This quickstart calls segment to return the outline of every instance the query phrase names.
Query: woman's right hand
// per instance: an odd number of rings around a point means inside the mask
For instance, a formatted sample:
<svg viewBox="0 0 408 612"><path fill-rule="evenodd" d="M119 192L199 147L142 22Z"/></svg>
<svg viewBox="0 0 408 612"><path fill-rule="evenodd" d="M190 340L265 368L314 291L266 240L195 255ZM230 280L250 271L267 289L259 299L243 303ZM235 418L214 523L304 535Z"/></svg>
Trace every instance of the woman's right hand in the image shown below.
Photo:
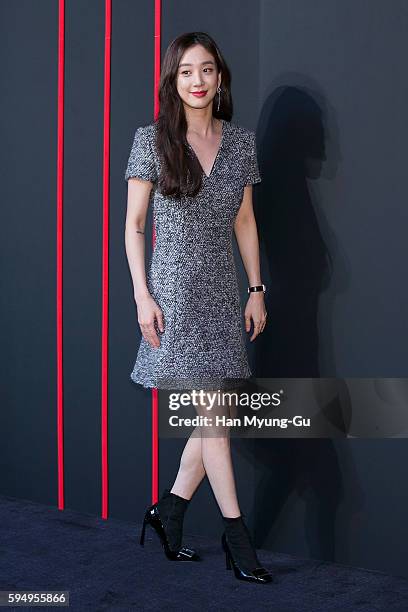
<svg viewBox="0 0 408 612"><path fill-rule="evenodd" d="M164 324L162 311L150 294L145 297L139 298L136 303L137 304L138 320L142 334L146 341L154 348L160 348L160 341L155 326L155 322L157 319L157 324L160 331L164 332Z"/></svg>

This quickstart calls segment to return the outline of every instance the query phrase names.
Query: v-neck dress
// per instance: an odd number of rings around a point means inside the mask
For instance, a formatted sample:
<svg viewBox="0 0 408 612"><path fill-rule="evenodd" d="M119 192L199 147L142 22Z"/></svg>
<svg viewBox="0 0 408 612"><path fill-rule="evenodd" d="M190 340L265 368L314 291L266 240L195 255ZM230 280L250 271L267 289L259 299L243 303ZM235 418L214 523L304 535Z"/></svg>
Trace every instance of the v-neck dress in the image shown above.
<svg viewBox="0 0 408 612"><path fill-rule="evenodd" d="M164 332L155 325L161 347L153 348L142 335L135 363L130 375L132 381L148 388L167 389L202 389L223 390L239 387L252 375L246 350L244 322L233 250L233 225L243 199L245 185L261 182L257 158L255 132L222 119L222 133L219 148L209 175L202 171L202 185L196 197L183 196L179 198L161 195L157 185L161 164L155 142L156 123L138 127L134 137L125 174L125 180L135 177L151 181L153 185L149 203L153 202L153 219L155 226L156 238L146 279L149 292L164 313ZM196 154L189 144L190 154Z"/></svg>

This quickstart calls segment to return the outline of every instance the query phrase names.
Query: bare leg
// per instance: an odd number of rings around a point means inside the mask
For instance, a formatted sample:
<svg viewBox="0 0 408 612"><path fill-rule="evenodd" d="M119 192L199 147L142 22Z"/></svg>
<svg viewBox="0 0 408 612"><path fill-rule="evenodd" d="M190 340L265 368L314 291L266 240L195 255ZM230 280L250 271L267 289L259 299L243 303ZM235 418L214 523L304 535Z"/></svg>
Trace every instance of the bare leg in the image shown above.
<svg viewBox="0 0 408 612"><path fill-rule="evenodd" d="M209 481L223 516L233 518L241 514L237 498L230 447L229 441L229 437L203 437L202 442L202 453L204 465L208 476Z"/></svg>
<svg viewBox="0 0 408 612"><path fill-rule="evenodd" d="M229 426L219 426L212 429L208 427L196 427L190 436L183 451L180 461L179 469L174 483L171 492L185 499L191 499L194 493L205 476L207 474L212 489L223 516L228 517L238 517L241 513L238 503L230 447ZM234 416L234 405L228 406L217 406L213 412L227 417ZM211 411L207 411L204 402L197 409L197 413L206 416L211 415Z"/></svg>
<svg viewBox="0 0 408 612"><path fill-rule="evenodd" d="M220 509L223 516L232 518L240 516L241 513L238 502L231 454L229 430L229 426L217 426L213 431L206 427L201 427L201 439L202 461L212 489ZM229 406L228 404L208 411L201 405L198 409L199 413L208 415L212 413L215 420L215 414L226 416L227 418L234 415L234 405Z"/></svg>
<svg viewBox="0 0 408 612"><path fill-rule="evenodd" d="M195 428L188 440L183 451L180 461L179 469L174 483L171 492L185 499L191 499L194 493L202 481L206 474L202 459L201 437L199 434L199 429Z"/></svg>

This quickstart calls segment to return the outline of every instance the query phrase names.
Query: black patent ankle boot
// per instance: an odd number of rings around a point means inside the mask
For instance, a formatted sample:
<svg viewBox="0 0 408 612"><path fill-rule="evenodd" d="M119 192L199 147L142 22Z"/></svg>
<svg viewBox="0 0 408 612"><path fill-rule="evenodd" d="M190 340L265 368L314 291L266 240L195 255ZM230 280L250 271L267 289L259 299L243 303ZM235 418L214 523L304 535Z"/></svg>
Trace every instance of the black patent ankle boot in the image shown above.
<svg viewBox="0 0 408 612"><path fill-rule="evenodd" d="M148 524L155 530L159 537L165 553L170 560L185 561L199 561L201 559L195 550L182 545L182 536L184 515L190 501L170 492L170 489L165 489L162 496L159 501L148 508L145 513L140 540L140 544L144 546L145 529Z"/></svg>
<svg viewBox="0 0 408 612"><path fill-rule="evenodd" d="M223 517L225 530L222 536L222 546L226 556L226 568L229 569L233 568L235 577L241 580L259 583L268 583L273 581L273 577L261 564L258 558L248 529L242 515L235 518Z"/></svg>

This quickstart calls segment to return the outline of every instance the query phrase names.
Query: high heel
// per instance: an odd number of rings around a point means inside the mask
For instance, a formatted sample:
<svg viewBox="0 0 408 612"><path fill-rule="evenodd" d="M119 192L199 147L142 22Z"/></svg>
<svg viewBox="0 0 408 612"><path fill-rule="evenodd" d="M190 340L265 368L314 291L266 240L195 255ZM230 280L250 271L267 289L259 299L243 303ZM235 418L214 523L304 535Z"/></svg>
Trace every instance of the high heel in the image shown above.
<svg viewBox="0 0 408 612"><path fill-rule="evenodd" d="M226 566L227 570L233 568L236 579L260 583L269 583L273 581L273 577L260 563L255 550L252 544L249 532L247 527L243 520L243 514L241 516L234 518L223 517L225 525L225 530L222 536L221 541L222 547L225 552Z"/></svg>
<svg viewBox="0 0 408 612"><path fill-rule="evenodd" d="M140 539L140 543L142 546L144 545L145 533L146 526L147 522L146 517L145 515L143 522L141 534Z"/></svg>
<svg viewBox="0 0 408 612"><path fill-rule="evenodd" d="M223 540L223 545L226 555L226 568L227 570L231 570L231 563L230 556L228 552L225 547L224 541Z"/></svg>
<svg viewBox="0 0 408 612"><path fill-rule="evenodd" d="M146 526L150 525L159 537L166 556L169 560L184 561L200 561L201 559L194 549L181 545L182 524L185 511L189 501L171 493L167 488L163 494L162 498L156 503L147 508L144 518L140 538L140 545L144 545Z"/></svg>

